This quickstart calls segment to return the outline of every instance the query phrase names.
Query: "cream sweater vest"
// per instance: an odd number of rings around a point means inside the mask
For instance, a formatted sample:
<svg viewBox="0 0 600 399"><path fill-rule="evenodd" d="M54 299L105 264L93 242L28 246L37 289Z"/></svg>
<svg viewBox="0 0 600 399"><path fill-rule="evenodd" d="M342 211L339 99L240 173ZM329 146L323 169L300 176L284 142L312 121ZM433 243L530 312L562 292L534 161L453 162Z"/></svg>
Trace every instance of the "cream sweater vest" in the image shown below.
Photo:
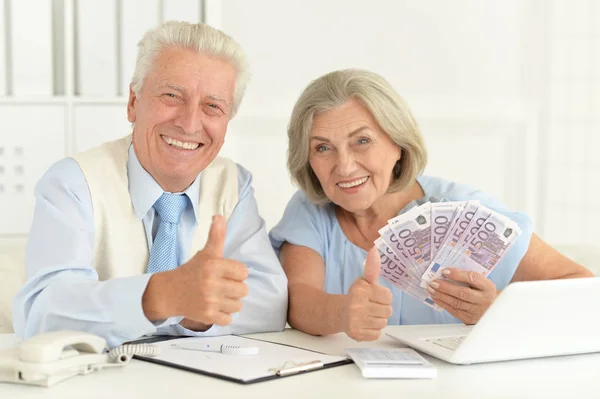
<svg viewBox="0 0 600 399"><path fill-rule="evenodd" d="M101 281L113 278L139 275L146 272L149 258L149 250L143 222L136 217L129 192L127 168L128 152L131 142L131 135L79 154L73 157L82 170L89 187L93 208L95 235L93 266L96 270ZM205 246L213 216L219 214L228 219L238 202L238 177L236 164L229 159L217 157L201 174L199 203L196 227L189 252L190 257Z"/></svg>

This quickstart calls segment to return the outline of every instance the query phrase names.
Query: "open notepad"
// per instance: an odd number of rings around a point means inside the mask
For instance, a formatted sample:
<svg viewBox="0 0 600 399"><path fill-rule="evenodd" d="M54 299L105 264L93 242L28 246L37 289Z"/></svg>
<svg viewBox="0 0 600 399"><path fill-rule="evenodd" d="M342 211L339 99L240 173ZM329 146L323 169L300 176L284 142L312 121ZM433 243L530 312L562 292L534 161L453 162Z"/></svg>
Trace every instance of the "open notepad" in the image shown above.
<svg viewBox="0 0 600 399"><path fill-rule="evenodd" d="M171 339L153 344L160 348L160 355L154 357L134 356L138 359L243 384L249 384L279 378L304 372L315 371L353 362L347 357L329 355L300 348L243 337L228 335L217 337L200 337ZM228 345L236 345L244 347L258 347L259 353L255 355L231 355L215 352L207 352L178 349L177 345L182 343L191 344L201 343L213 346Z"/></svg>

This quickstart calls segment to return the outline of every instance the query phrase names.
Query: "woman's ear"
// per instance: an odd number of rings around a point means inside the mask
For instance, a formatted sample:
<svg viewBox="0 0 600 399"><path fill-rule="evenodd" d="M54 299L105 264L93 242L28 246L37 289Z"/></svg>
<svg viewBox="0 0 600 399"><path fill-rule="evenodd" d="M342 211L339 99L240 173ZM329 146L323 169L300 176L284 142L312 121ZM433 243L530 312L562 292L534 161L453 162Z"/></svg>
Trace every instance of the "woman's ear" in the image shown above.
<svg viewBox="0 0 600 399"><path fill-rule="evenodd" d="M395 180L399 179L402 173L402 169L401 160L400 158L395 164L393 168L393 177Z"/></svg>
<svg viewBox="0 0 600 399"><path fill-rule="evenodd" d="M393 179L397 180L401 176L402 172L402 160L403 150L400 146L400 155L398 159L393 168L392 175L393 175Z"/></svg>

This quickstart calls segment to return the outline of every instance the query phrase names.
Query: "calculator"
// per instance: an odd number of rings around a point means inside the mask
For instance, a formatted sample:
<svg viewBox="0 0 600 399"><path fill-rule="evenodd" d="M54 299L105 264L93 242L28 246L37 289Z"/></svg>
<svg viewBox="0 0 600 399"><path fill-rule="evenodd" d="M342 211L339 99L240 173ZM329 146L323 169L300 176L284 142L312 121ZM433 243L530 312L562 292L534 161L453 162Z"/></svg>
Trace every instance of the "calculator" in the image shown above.
<svg viewBox="0 0 600 399"><path fill-rule="evenodd" d="M427 360L414 350L410 348L349 348L344 350L360 370L363 377L368 378L436 378L437 374L437 369L428 362Z"/></svg>

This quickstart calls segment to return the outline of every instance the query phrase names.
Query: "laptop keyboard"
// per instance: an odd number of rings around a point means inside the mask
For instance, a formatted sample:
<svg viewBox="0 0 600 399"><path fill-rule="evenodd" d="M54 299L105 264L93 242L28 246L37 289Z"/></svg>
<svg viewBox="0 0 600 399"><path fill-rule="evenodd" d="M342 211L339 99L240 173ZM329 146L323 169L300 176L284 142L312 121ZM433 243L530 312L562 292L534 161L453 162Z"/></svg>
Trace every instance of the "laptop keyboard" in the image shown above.
<svg viewBox="0 0 600 399"><path fill-rule="evenodd" d="M466 335L461 335L459 336L440 337L427 339L426 341L443 347L448 349L452 351L456 350L460 344L464 341Z"/></svg>

